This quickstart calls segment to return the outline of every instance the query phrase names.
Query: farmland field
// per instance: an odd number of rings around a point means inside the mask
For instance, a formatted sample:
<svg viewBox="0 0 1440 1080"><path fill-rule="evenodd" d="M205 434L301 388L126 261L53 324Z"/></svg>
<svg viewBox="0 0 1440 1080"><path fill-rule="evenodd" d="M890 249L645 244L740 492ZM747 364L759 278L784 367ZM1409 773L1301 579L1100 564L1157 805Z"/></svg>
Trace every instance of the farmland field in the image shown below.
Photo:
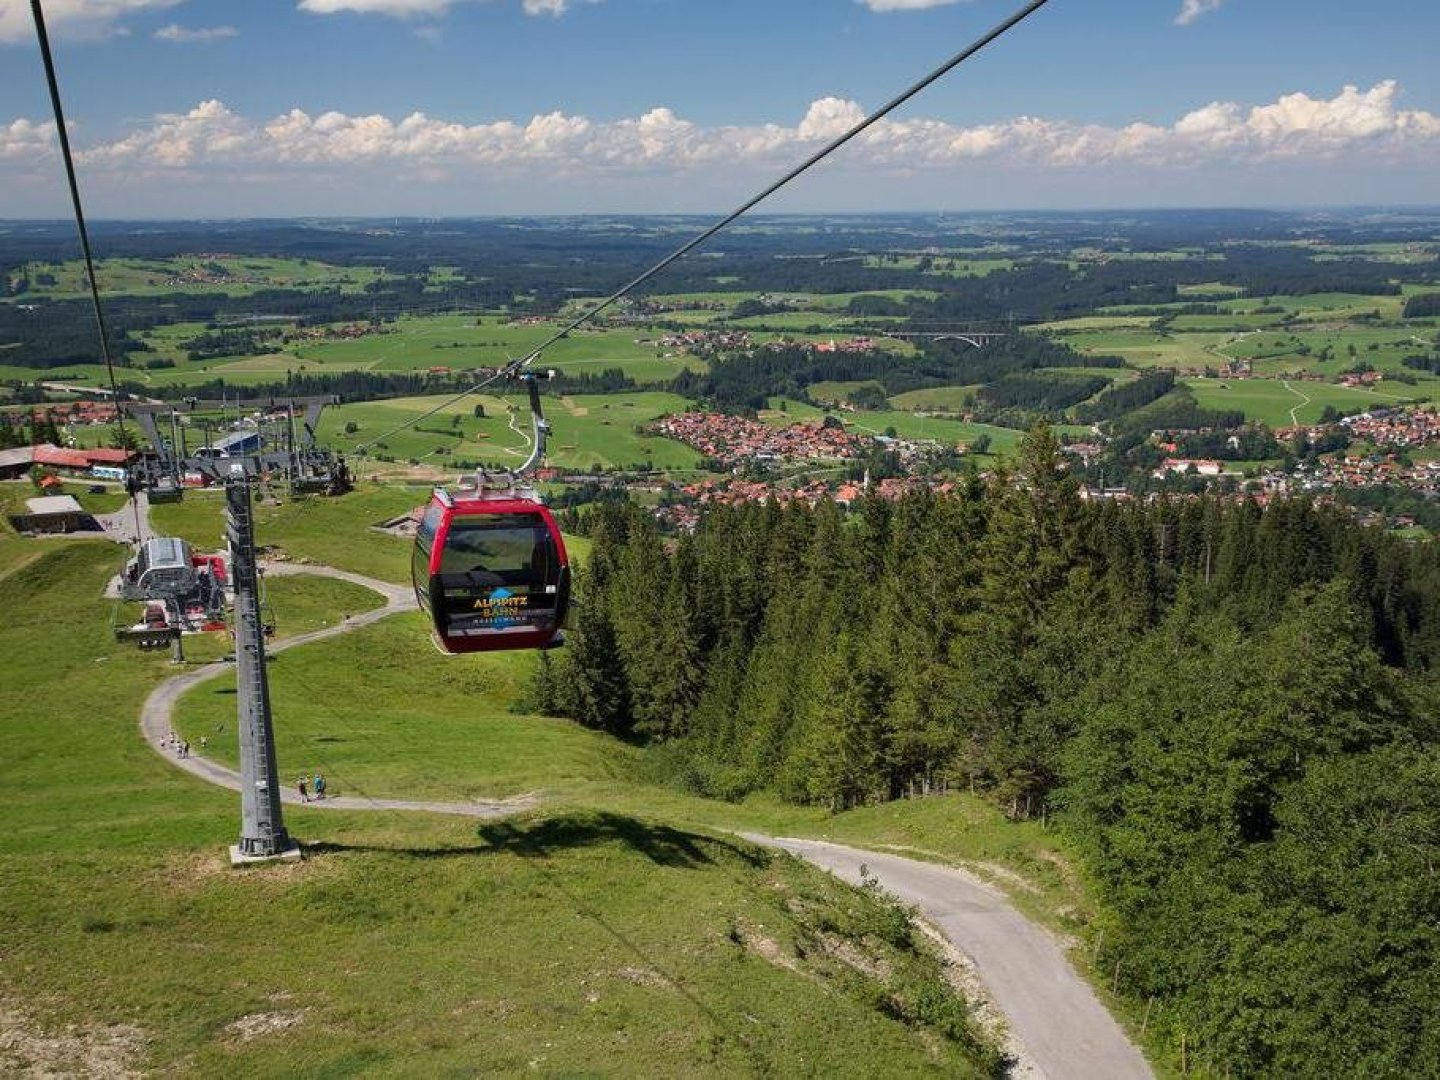
<svg viewBox="0 0 1440 1080"><path fill-rule="evenodd" d="M874 380L860 380L858 381L822 381L813 383L806 387L807 392L814 401L837 403L848 400L851 394L863 388L870 387L883 392L883 388L879 382Z"/></svg>
<svg viewBox="0 0 1440 1080"><path fill-rule="evenodd" d="M965 446L984 434L991 437L991 454L1005 453L1017 447L1024 434L1017 430L938 417L919 416L909 411L886 410L835 413L848 430L863 434L881 435L891 428L902 438ZM812 421L823 418L827 413L817 408L788 400L784 412L774 409L761 414L762 421L779 426L807 420ZM778 399L771 402L772 407L779 404Z"/></svg>
<svg viewBox="0 0 1440 1080"><path fill-rule="evenodd" d="M1287 427L1294 423L1311 424L1318 422L1323 407L1330 405L1341 411L1363 411L1372 407L1393 406L1408 398L1385 391L1371 391L1309 381L1284 381L1276 379L1186 379L1182 382L1192 390L1201 406L1206 408L1242 410L1248 419L1261 421L1273 427Z"/></svg>
<svg viewBox="0 0 1440 1080"><path fill-rule="evenodd" d="M1084 331L1067 334L1060 340L1082 354L1119 356L1134 367L1194 367L1215 366L1224 361L1209 350L1223 342L1226 336L1212 335L1178 334L1161 335L1152 331L1137 329L1130 331L1111 329L1091 332Z"/></svg>
<svg viewBox="0 0 1440 1080"><path fill-rule="evenodd" d="M501 366L528 353L559 329L559 323L516 324L503 317L448 316L400 317L393 326L394 332L363 337L355 340L302 344L291 350L302 365L337 365L380 371L413 371L434 368L463 369ZM703 363L685 354L664 355L647 330L591 330L585 329L552 345L545 354L544 365L573 375L618 367L641 382L669 379L683 369L703 370Z"/></svg>
<svg viewBox="0 0 1440 1080"><path fill-rule="evenodd" d="M1148 330L1154 327L1156 316L1142 315L1113 314L1080 317L1036 324L1032 329L1038 332L1067 336L1077 333L1111 330L1133 329Z"/></svg>
<svg viewBox="0 0 1440 1080"><path fill-rule="evenodd" d="M528 453L529 423L528 406L519 394L504 398L482 393L449 404L420 424L397 432L392 430L447 400L443 397L393 399L342 406L322 414L321 439L348 456L358 447L402 460L422 461L439 469L454 469L453 461L479 461L497 467L517 467ZM688 469L697 466L700 456L686 446L662 437L638 434L635 429L666 413L684 411L688 404L682 397L658 391L613 395L579 395L544 399L545 412L552 426L546 463L563 469L634 468ZM477 404L485 410L484 418L473 416ZM352 423L357 429L351 433L344 429Z"/></svg>
<svg viewBox="0 0 1440 1080"><path fill-rule="evenodd" d="M1220 302L1220 306L1227 310L1241 312L1251 311L1260 306L1281 308L1288 312L1294 312L1303 319L1348 318L1376 312L1381 318L1392 319L1399 317L1403 301L1401 296L1372 296L1347 293L1315 293L1297 296L1279 295L1256 298L1239 298Z"/></svg>
<svg viewBox="0 0 1440 1080"><path fill-rule="evenodd" d="M343 293L362 293L367 285L383 276L383 270L367 266L340 267L305 259L205 254L152 259L124 258L99 259L95 270L102 297L159 296L180 292L247 295L263 289L338 289ZM30 263L27 268L30 284L23 298L82 299L90 296L82 261L77 259L58 263ZM53 285L44 280L53 277Z"/></svg>
<svg viewBox="0 0 1440 1080"><path fill-rule="evenodd" d="M890 404L899 410L910 412L959 412L966 408L967 399L973 398L974 392L979 388L979 384L964 386L951 386L935 387L910 391L890 397Z"/></svg>
<svg viewBox="0 0 1440 1080"><path fill-rule="evenodd" d="M1243 287L1217 282L1207 282L1209 283L1184 284L1177 286L1177 292L1180 296L1189 297L1212 296L1220 295L1229 296L1237 296L1243 291Z"/></svg>
<svg viewBox="0 0 1440 1080"><path fill-rule="evenodd" d="M925 274L956 277L985 276L994 272L1012 269L1015 265L1014 259L995 257L978 257L941 252L933 255L894 255L866 256L865 265L879 269L913 270Z"/></svg>
<svg viewBox="0 0 1440 1080"><path fill-rule="evenodd" d="M188 361L181 343L205 331L203 324L185 323L159 327L141 336L154 352L135 354L132 367L122 371L120 378L158 387L187 385L219 378L241 386L284 380L287 372L311 374L353 371L404 372L498 367L529 352L558 329L559 323L516 325L503 316L437 315L401 317L384 327L384 332L343 339L276 342L276 351L261 355ZM544 365L574 376L617 368L641 384L667 381L683 370L705 370L704 362L681 350L660 348L652 331L641 328L632 330L582 330L554 344L545 352ZM99 362L39 373L46 379L106 386L107 374ZM34 379L36 370L0 365L0 378ZM171 362L174 366L149 371L143 365L152 358Z"/></svg>

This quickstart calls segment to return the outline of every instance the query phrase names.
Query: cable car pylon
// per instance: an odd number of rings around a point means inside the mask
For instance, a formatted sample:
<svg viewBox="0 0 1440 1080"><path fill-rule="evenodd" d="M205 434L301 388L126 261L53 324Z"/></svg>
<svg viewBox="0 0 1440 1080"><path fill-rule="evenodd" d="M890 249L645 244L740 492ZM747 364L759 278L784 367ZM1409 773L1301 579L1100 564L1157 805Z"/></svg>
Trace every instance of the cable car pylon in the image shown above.
<svg viewBox="0 0 1440 1080"><path fill-rule="evenodd" d="M299 845L288 836L282 818L279 776L274 742L254 534L250 476L243 472L225 484L227 539L230 543L234 595L238 741L241 770L242 821L239 842L230 848L232 864L302 857Z"/></svg>

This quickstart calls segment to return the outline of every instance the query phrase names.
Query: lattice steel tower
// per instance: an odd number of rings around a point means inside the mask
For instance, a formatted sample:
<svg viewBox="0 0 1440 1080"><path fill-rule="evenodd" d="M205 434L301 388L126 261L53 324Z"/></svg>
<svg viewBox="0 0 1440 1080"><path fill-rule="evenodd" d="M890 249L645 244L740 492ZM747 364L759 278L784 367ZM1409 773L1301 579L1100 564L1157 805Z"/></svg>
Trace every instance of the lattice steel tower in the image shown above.
<svg viewBox="0 0 1440 1080"><path fill-rule="evenodd" d="M242 822L239 842L232 850L232 862L280 857L299 850L285 830L282 817L279 776L274 744L254 536L250 477L242 476L226 482L226 530L231 552L234 611L238 731L241 780Z"/></svg>

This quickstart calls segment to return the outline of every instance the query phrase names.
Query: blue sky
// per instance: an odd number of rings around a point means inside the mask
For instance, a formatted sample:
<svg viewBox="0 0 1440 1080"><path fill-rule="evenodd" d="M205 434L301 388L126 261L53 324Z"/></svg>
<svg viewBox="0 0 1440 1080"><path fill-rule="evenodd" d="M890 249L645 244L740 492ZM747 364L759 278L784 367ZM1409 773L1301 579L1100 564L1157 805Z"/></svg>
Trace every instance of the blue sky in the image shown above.
<svg viewBox="0 0 1440 1080"><path fill-rule="evenodd" d="M993 0L45 0L88 212L106 218L726 211L1004 17L1019 4ZM772 209L794 211L1437 203L1440 189L1440 4L1408 0L1055 0L778 198ZM69 213L28 0L0 0L0 217L63 217Z"/></svg>

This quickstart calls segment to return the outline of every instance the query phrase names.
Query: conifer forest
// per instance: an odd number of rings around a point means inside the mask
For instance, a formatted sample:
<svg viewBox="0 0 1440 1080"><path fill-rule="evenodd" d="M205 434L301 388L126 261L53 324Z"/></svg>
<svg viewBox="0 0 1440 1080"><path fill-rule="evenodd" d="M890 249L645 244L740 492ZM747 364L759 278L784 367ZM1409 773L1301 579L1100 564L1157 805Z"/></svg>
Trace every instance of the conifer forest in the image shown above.
<svg viewBox="0 0 1440 1080"><path fill-rule="evenodd" d="M834 503L712 510L694 534L667 538L634 506L602 505L587 520L594 543L572 648L544 660L531 691L533 706L659 748L673 784L730 800L758 791L838 809L964 787L988 793L1014 817L1042 818L1073 836L1114 915L1120 992L1166 1003L1182 1028L1244 1074L1316 1075L1315 1046L1327 1044L1334 1075L1433 1075L1440 1070L1440 988L1433 979L1440 939L1440 883L1433 860L1440 834L1440 694L1440 564L1433 546L1407 545L1305 501L1083 503L1058 464L1054 439L1044 427L1029 433L1013 471L891 504L871 499L847 519Z"/></svg>

